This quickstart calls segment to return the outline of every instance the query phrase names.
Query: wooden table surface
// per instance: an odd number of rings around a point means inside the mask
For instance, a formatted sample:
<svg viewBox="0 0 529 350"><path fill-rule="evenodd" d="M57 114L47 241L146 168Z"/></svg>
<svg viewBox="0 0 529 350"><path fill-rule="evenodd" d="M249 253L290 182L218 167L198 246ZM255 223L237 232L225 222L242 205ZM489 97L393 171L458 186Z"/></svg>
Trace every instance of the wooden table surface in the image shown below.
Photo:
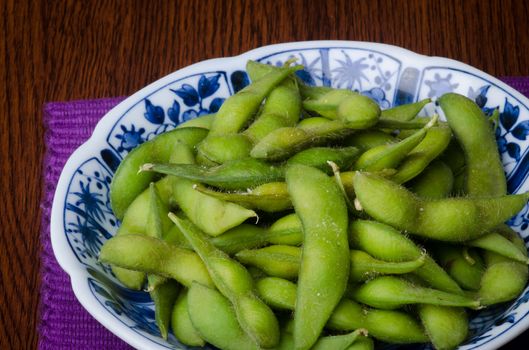
<svg viewBox="0 0 529 350"><path fill-rule="evenodd" d="M1 0L0 5L0 122L1 137L0 254L0 349L36 348L37 342L39 287L39 235L40 217L39 204L43 190L42 163L45 146L43 139L42 108L44 102L129 95L151 82L177 69L204 59L235 55L263 45L293 41L329 39L372 41L401 46L422 54L444 56L467 63L496 76L510 76L529 75L529 2L496 0L449 1L445 0L425 1L412 0L394 1L290 1L286 0L210 1L203 0L181 1L138 0L124 1L75 1ZM529 336L528 332L511 344L521 345Z"/></svg>

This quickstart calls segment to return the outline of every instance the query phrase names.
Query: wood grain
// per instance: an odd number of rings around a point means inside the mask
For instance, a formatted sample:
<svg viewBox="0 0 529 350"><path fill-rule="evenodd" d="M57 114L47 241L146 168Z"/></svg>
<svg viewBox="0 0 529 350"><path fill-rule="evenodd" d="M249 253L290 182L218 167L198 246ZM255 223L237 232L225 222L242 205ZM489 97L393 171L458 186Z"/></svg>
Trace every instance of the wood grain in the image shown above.
<svg viewBox="0 0 529 350"><path fill-rule="evenodd" d="M465 62L496 76L515 75L529 75L529 33L526 22L529 17L529 1L386 0L344 1L277 0L219 1L194 0L184 1L137 0L125 1L38 1L2 0L0 4L0 143L1 150L0 241L0 297L0 349L35 348L37 343L39 266L38 262L40 213L39 206L42 190L42 159L45 146L43 141L42 106L45 101L64 100L129 95L147 84L177 69L204 59L234 55L264 45L289 41L331 39L374 41L402 46L422 54L444 56ZM513 344L529 339L529 335L525 334Z"/></svg>

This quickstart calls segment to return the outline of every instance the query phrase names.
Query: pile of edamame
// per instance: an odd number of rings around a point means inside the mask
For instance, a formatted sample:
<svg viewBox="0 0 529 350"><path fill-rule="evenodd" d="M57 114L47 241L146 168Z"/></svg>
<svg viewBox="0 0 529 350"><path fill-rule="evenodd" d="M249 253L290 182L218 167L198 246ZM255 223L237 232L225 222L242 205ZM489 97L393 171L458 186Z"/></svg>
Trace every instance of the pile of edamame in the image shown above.
<svg viewBox="0 0 529 350"><path fill-rule="evenodd" d="M217 113L194 119L143 144L128 154L117 170L111 185L111 205L121 224L116 236L103 245L99 261L110 264L116 277L128 288L148 290L154 302L156 321L162 337L167 338L170 330L183 345L200 346L209 343L221 349L374 349L374 341L398 344L431 342L436 349L454 349L468 337L468 318L474 310L515 299L528 282L528 259L523 239L503 223L525 207L529 194L507 195L506 182L491 123L474 102L456 93L445 94L436 101L447 119L417 116L430 99L383 110L370 98L349 90L306 86L294 74L303 67L290 62L279 68L249 61L246 69L253 82L226 100Z"/></svg>

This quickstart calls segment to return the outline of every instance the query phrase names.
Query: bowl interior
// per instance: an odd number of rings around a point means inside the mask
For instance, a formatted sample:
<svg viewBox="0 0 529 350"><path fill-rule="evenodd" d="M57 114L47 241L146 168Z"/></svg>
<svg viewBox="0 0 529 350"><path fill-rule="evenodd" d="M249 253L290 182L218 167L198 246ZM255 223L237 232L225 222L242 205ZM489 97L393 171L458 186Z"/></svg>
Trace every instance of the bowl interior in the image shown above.
<svg viewBox="0 0 529 350"><path fill-rule="evenodd" d="M308 84L330 86L355 90L376 100L383 109L429 97L434 98L451 91L461 93L475 100L485 113L490 115L495 108L501 109L500 120L496 135L511 193L528 191L529 156L528 152L529 112L527 99L492 77L464 64L440 58L421 56L399 48L377 44L346 42L310 42L276 45L255 50L241 56L207 61L176 72L145 88L131 97L107 114L90 139L70 159L63 172L54 203L52 223L52 235L55 253L62 266L72 277L72 284L80 301L100 322L134 346L155 349L185 347L172 336L166 341L162 340L155 324L153 306L148 293L132 291L121 286L113 276L108 266L98 263L97 258L102 244L116 233L119 224L112 212L109 199L109 187L113 174L120 162L133 148L182 122L217 110L225 99L248 84L250 80L244 70L247 59L278 65L293 57L306 68L297 74ZM528 326L529 294L527 289L516 301L475 313L470 324L472 337L461 348L466 349L494 347L510 339ZM529 220L526 207L508 223L527 240ZM435 112L433 107L424 112L429 115Z"/></svg>

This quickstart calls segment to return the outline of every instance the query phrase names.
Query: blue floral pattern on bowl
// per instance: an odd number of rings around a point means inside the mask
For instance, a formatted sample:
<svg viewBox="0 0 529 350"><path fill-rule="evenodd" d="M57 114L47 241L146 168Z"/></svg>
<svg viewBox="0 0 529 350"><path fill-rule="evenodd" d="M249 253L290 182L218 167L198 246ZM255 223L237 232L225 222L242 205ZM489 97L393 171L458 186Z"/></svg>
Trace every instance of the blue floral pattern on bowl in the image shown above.
<svg viewBox="0 0 529 350"><path fill-rule="evenodd" d="M122 103L105 118L92 137L76 154L75 161L69 161L59 183L52 216L52 239L57 258L63 267L72 277L72 284L78 297L91 306L88 310L106 326L134 346L154 349L173 348L187 349L172 336L166 342L161 338L154 322L153 304L145 292L132 291L120 286L108 267L98 262L97 257L103 242L115 234L119 223L112 214L109 198L109 186L114 171L122 158L135 147L185 121L204 114L216 112L226 98L250 83L243 66L248 58L278 66L295 57L306 68L297 75L308 84L330 86L355 90L376 100L383 109L429 97L435 98L447 92L458 92L474 99L488 116L496 108L500 113L496 134L507 176L510 192L529 191L529 182L525 180L529 174L529 102L502 83L472 68L453 61L420 56L401 49L384 45L349 42L309 42L278 45L258 49L238 57L209 61L177 72L145 88ZM472 337L461 349L485 348L503 343L513 328L529 325L529 290L527 289L516 301L479 312L472 316L470 325ZM527 240L529 221L528 207L508 223ZM430 114L438 111L432 107L424 112ZM424 349L429 347L421 345L412 347Z"/></svg>

